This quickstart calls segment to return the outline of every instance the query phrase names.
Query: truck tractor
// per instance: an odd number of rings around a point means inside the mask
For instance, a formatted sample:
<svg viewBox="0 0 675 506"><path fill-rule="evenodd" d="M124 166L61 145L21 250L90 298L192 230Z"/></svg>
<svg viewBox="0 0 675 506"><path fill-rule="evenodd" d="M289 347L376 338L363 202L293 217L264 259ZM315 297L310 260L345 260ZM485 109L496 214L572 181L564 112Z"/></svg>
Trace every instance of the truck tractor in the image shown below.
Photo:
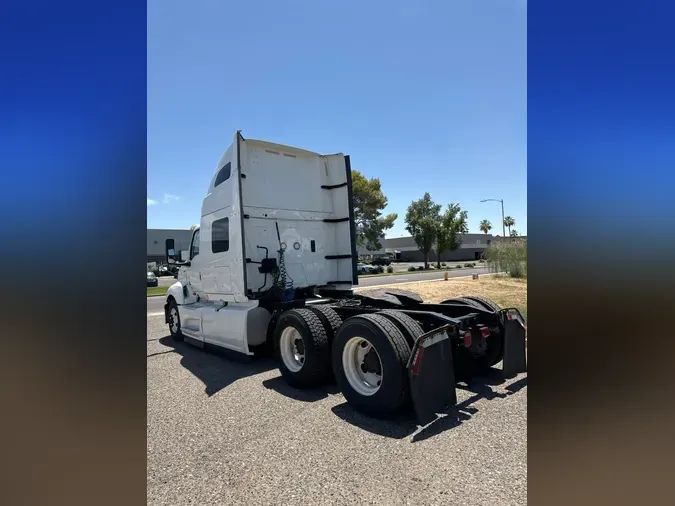
<svg viewBox="0 0 675 506"><path fill-rule="evenodd" d="M422 424L433 420L438 412L456 403L456 381L469 379L500 363L507 378L526 371L525 321L516 308L503 308L481 297L452 298L437 304L424 303L416 293L387 289L364 294L353 289L358 284L356 239L350 158L342 154L325 155L273 143L246 139L238 132L216 166L203 201L199 226L194 229L187 259L167 246L167 262L179 266L177 280L167 291L164 316L172 338L202 347L211 345L249 355L266 345L272 348L283 380L299 390L334 380L350 406L363 413L378 416L413 409Z"/></svg>

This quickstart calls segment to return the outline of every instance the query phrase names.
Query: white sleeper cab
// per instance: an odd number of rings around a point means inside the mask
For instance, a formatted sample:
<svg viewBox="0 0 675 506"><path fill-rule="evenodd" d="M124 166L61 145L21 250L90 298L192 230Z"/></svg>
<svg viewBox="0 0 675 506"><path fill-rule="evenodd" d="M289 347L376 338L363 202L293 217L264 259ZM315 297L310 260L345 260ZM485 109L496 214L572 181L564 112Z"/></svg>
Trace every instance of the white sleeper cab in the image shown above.
<svg viewBox="0 0 675 506"><path fill-rule="evenodd" d="M443 405L454 402L454 375L489 367L504 359L507 374L524 371L524 323L517 310L502 310L493 303L478 298L452 299L443 304L422 304L416 294L400 291L363 296L353 293L352 286L358 283L354 208L349 157L342 154L322 155L301 149L244 138L238 131L217 165L204 198L199 226L194 229L188 254L167 248L167 261L179 266L177 281L167 292L165 315L172 338L200 346L213 345L249 355L273 346L283 378L297 388L313 386L334 375L349 404L367 413L393 412L413 404L421 420L429 417Z"/></svg>

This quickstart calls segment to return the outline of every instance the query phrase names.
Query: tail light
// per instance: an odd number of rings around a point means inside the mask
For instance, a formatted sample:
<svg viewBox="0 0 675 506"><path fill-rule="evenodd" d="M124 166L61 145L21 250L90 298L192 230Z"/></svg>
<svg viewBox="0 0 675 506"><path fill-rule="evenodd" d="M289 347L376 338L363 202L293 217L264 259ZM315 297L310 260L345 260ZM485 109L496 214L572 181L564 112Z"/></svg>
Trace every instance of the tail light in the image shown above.
<svg viewBox="0 0 675 506"><path fill-rule="evenodd" d="M465 331L463 334L463 342L465 347L471 347L472 343L471 331Z"/></svg>
<svg viewBox="0 0 675 506"><path fill-rule="evenodd" d="M424 347L419 347L413 363L412 373L413 375L417 375L419 374L419 370L422 362L424 351Z"/></svg>
<svg viewBox="0 0 675 506"><path fill-rule="evenodd" d="M487 327L483 327L479 330L481 330L481 336L484 338L486 338L490 336L490 329Z"/></svg>

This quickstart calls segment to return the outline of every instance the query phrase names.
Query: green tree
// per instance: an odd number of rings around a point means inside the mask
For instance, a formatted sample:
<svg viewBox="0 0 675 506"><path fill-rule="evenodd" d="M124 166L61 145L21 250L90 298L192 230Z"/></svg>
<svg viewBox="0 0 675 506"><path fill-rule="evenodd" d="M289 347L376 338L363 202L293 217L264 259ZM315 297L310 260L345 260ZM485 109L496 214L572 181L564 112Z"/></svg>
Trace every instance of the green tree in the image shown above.
<svg viewBox="0 0 675 506"><path fill-rule="evenodd" d="M437 224L436 237L437 269L441 269L441 254L446 251L453 251L459 248L461 244L461 234L468 233L468 227L467 223L468 215L467 211L462 211L459 204L450 203L444 213L440 216Z"/></svg>
<svg viewBox="0 0 675 506"><path fill-rule="evenodd" d="M519 235L518 231L514 229L510 231L510 236L513 237L518 237Z"/></svg>
<svg viewBox="0 0 675 506"><path fill-rule="evenodd" d="M506 216L504 219L504 226L508 228L509 230L509 235L511 231L511 227L515 225L515 219L510 216Z"/></svg>
<svg viewBox="0 0 675 506"><path fill-rule="evenodd" d="M436 234L438 227L441 205L433 202L429 193L425 193L423 198L412 202L408 208L405 217L406 229L411 235L424 256L424 265L425 271L428 267L428 255L436 238Z"/></svg>
<svg viewBox="0 0 675 506"><path fill-rule="evenodd" d="M376 178L368 179L356 170L352 170L352 188L357 244L364 246L371 252L383 248L380 242L385 230L391 229L398 216L395 212L382 217L382 210L387 206L387 199L382 192L380 180Z"/></svg>
<svg viewBox="0 0 675 506"><path fill-rule="evenodd" d="M488 233L492 228L491 222L485 219L480 222L479 229L486 234L488 234Z"/></svg>

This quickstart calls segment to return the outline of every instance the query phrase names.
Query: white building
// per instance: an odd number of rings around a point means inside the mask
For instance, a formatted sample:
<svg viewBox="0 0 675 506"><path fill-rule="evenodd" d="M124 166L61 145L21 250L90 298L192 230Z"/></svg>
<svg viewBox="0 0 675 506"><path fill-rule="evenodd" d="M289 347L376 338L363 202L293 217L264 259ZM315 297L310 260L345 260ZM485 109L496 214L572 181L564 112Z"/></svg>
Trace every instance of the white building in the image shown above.
<svg viewBox="0 0 675 506"><path fill-rule="evenodd" d="M174 246L177 251L186 251L189 249L192 236L192 231L183 229L147 229L147 262L161 262L165 261L166 239L174 239Z"/></svg>

